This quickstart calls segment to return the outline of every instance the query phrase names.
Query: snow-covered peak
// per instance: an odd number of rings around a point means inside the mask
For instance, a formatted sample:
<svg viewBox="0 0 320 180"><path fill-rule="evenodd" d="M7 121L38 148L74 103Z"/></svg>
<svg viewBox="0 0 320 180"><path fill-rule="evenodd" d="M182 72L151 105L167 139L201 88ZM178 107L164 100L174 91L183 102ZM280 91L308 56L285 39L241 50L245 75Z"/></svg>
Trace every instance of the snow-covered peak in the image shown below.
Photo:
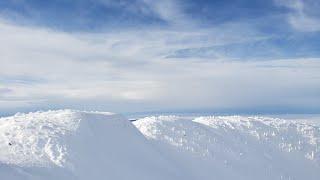
<svg viewBox="0 0 320 180"><path fill-rule="evenodd" d="M19 113L11 117L1 118L0 121L0 162L5 163L14 164L20 166L59 166L63 167L68 165L68 151L69 141L76 132L79 127L81 122L87 120L85 115L94 113L76 111L74 110L60 110L56 111L39 112L24 114ZM108 117L108 119L114 119L118 116L111 113L102 113Z"/></svg>
<svg viewBox="0 0 320 180"><path fill-rule="evenodd" d="M160 154L149 145L147 140L132 124L132 123L123 117L112 113L92 112L87 112L71 110L59 110L57 111L38 112L25 114L17 114L13 116L0 119L0 174L1 178L13 180L32 179L32 180L43 179L52 180L59 179L63 180L78 179L143 179L147 180L152 179L175 179L184 178L179 169L174 166L172 162L161 157Z"/></svg>
<svg viewBox="0 0 320 180"><path fill-rule="evenodd" d="M8 180L57 180L117 179L122 180L130 179L135 180L172 180L181 179L188 180L199 179L204 180L219 179L256 180L285 179L289 180L298 179L318 180L320 176L320 124L296 120L287 120L275 118L235 116L205 116L201 117L183 116L153 116L139 119L133 124L123 116L112 113L102 112L90 112L70 110L58 110L23 114L19 113L13 116L0 118L0 178Z"/></svg>
<svg viewBox="0 0 320 180"><path fill-rule="evenodd" d="M134 122L136 126L142 133L165 153L171 151L170 156L183 165L187 165L201 179L212 179L213 176L219 179L316 179L320 178L320 127L316 125L306 122L292 121L275 118L259 117L231 116L211 116L197 117L193 118L180 116L160 116L156 117L148 117L140 119Z"/></svg>

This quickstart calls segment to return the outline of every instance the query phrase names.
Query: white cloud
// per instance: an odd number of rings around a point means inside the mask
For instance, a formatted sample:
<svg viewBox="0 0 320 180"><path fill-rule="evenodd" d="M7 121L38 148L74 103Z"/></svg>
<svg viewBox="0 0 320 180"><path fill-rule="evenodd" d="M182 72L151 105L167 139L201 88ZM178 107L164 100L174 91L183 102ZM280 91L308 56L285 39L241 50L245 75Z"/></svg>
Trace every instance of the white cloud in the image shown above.
<svg viewBox="0 0 320 180"><path fill-rule="evenodd" d="M190 26L193 25L190 19L187 18L183 11L183 10L181 7L183 6L177 2L179 1L167 0L158 1L148 0L141 0L150 7L153 11L156 14L162 19L166 21L172 25L186 25Z"/></svg>
<svg viewBox="0 0 320 180"><path fill-rule="evenodd" d="M208 29L199 29L183 30L179 29L163 30L156 29L136 30L126 30L96 34L84 33L64 33L42 28L18 26L12 23L0 21L0 76L2 81L0 85L0 107L3 111L16 110L33 107L38 108L63 107L120 111L131 111L211 108L216 109L231 108L249 108L263 106L304 106L312 108L320 106L319 95L313 91L320 90L320 64L318 59L283 60L260 62L231 62L222 57L218 60L212 59L166 59L165 57L171 52L181 48L188 48L241 41L250 41L250 37L254 34L256 39L259 34L253 31L246 37L244 32L238 34L222 30L225 26ZM13 79L20 77L29 77L34 80L41 79L41 81L19 83ZM242 27L236 29L241 32Z"/></svg>
<svg viewBox="0 0 320 180"><path fill-rule="evenodd" d="M292 15L289 17L289 21L293 27L301 31L306 31L310 32L315 31L320 31L320 19L309 17L307 15L303 14L295 14L297 15Z"/></svg>
<svg viewBox="0 0 320 180"><path fill-rule="evenodd" d="M320 31L320 14L318 13L314 13L312 12L319 11L320 5L319 1L315 0L275 0L275 1L278 5L286 7L292 10L288 15L288 21L292 26L294 28L300 31L310 32L319 31Z"/></svg>

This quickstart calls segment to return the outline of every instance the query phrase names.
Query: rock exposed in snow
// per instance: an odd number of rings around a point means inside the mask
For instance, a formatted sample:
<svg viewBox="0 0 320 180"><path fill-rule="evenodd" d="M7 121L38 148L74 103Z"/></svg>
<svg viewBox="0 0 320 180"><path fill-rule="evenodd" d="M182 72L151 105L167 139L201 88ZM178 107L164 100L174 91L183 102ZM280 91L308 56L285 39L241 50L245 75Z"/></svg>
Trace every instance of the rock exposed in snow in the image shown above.
<svg viewBox="0 0 320 180"><path fill-rule="evenodd" d="M290 180L297 179L301 179L316 180L320 178L320 129L318 125L313 124L306 122L290 121L274 118L232 116L208 117L200 117L196 118L176 116L159 116L157 117L148 117L140 119L134 122L135 126L157 147L161 150L161 152L175 161L194 175L198 179L206 180L214 179L237 179L250 180L263 179L267 180L274 179L286 179Z"/></svg>

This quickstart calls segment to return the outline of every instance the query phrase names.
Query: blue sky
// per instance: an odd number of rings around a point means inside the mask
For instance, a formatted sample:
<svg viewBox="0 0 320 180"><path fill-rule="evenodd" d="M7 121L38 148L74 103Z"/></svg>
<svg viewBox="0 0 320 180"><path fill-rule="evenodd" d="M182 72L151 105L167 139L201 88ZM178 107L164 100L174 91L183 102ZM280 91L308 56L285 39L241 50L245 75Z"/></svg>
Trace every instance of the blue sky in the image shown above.
<svg viewBox="0 0 320 180"><path fill-rule="evenodd" d="M320 112L320 12L320 2L316 0L272 0L268 1L236 0L215 1L201 0L165 0L161 1L143 0L53 0L49 1L37 0L9 0L0 2L0 104L1 114L32 110L66 108L123 112L164 111L201 111L247 113L311 113Z"/></svg>

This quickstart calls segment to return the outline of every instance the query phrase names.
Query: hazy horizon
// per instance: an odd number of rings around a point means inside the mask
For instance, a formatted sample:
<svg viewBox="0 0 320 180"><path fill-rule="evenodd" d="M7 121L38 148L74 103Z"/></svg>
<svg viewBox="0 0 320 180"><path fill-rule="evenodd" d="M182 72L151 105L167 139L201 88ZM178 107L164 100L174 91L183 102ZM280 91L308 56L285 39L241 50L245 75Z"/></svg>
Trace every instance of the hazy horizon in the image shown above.
<svg viewBox="0 0 320 180"><path fill-rule="evenodd" d="M12 114L20 112L54 109L70 109L108 111L123 113L144 112L172 112L205 111L234 114L249 113L306 113L320 113L320 12L320 2L315 0L281 0L263 1L235 0L219 1L201 0L197 1L167 0L160 1L144 0L85 0L73 1L55 0L51 1L31 0L0 1L0 114Z"/></svg>

